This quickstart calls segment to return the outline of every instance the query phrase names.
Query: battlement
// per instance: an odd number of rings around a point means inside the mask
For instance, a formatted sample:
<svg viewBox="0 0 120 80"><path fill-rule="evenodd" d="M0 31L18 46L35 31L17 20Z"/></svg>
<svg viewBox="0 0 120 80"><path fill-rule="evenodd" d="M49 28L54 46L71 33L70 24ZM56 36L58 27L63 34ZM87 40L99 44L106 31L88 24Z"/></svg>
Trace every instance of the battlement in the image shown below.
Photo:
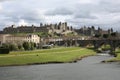
<svg viewBox="0 0 120 80"><path fill-rule="evenodd" d="M8 34L11 33L27 33L40 32L45 32L52 33L50 32L54 33L52 32L61 33L65 31L72 31L73 29L73 28L67 25L67 22L61 23L61 22L57 24L44 24L40 23L40 26L33 26L35 25L27 26L23 26L23 25L15 27L17 26L13 25L12 25L3 29L3 32Z"/></svg>

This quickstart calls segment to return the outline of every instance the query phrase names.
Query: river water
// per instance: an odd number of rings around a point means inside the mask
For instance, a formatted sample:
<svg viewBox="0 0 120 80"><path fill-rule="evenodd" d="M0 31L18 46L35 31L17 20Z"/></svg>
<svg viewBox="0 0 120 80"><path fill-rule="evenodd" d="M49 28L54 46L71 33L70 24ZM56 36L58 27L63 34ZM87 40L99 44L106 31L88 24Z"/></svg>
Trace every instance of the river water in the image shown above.
<svg viewBox="0 0 120 80"><path fill-rule="evenodd" d="M58 64L54 64L40 65L36 65L22 66L6 67L0 67L0 80L120 80L120 63L99 63L103 60L109 59L113 57L111 57L106 55L100 55L102 56L98 55L100 56L94 56L85 58L82 60L76 63L72 63Z"/></svg>

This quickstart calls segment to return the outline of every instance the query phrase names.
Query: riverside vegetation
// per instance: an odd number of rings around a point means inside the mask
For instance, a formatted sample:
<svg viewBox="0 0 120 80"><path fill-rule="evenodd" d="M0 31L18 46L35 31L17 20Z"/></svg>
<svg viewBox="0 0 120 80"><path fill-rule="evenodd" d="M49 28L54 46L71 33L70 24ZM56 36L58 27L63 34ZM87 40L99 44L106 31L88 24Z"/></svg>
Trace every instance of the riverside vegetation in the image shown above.
<svg viewBox="0 0 120 80"><path fill-rule="evenodd" d="M117 57L113 58L112 59L103 61L104 62L120 62L120 49L117 49L116 51Z"/></svg>
<svg viewBox="0 0 120 80"><path fill-rule="evenodd" d="M117 48L115 52L117 55L117 56L111 59L102 61L103 62L120 62L120 48ZM105 50L110 50L110 45L102 45L98 50L98 52L107 51Z"/></svg>
<svg viewBox="0 0 120 80"><path fill-rule="evenodd" d="M82 59L84 57L92 55L94 55L97 53L94 50L86 48L74 47L58 47L60 48L44 49L39 50L27 51L19 51L21 52L17 51L11 52L8 54L0 54L0 66L9 66L24 65L39 64L57 63L67 63L76 62L78 60Z"/></svg>

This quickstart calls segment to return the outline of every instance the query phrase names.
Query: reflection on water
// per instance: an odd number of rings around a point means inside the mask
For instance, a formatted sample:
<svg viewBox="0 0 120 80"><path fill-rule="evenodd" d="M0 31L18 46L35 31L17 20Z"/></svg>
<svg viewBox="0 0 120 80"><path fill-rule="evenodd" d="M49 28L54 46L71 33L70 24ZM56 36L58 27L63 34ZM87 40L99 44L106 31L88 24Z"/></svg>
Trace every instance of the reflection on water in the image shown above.
<svg viewBox="0 0 120 80"><path fill-rule="evenodd" d="M76 63L57 64L41 65L22 66L12 67L0 67L0 80L119 80L120 78L120 64L118 63L106 63L108 64L104 63L100 63L100 61L111 58L110 56L91 56L93 57L89 57L82 60Z"/></svg>

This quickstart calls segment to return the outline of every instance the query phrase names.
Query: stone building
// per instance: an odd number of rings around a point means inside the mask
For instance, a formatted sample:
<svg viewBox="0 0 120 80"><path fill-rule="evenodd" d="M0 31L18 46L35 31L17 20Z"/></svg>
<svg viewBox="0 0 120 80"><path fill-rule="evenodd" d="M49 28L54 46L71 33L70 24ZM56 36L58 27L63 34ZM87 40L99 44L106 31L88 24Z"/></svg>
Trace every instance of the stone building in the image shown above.
<svg viewBox="0 0 120 80"><path fill-rule="evenodd" d="M113 33L113 29L112 28L107 30L102 30L99 26L98 29L95 29L94 26L90 27L87 27L85 26L79 29L74 30L80 35L87 36L94 36L96 34L100 34L101 35L105 34L109 34Z"/></svg>
<svg viewBox="0 0 120 80"><path fill-rule="evenodd" d="M0 34L0 43L3 44L1 43L6 43L6 37L11 35L9 34Z"/></svg>
<svg viewBox="0 0 120 80"><path fill-rule="evenodd" d="M13 25L9 27L4 28L3 31L3 32L7 34L16 33L28 33L41 32L54 33L58 33L59 34L65 32L72 32L73 30L73 28L67 25L67 22L63 23L59 22L61 23L55 24L42 24L41 22L40 26L33 26L35 25L29 26L20 26L16 27Z"/></svg>
<svg viewBox="0 0 120 80"><path fill-rule="evenodd" d="M41 26L43 27L37 27L33 25L31 26L21 26L15 27L13 24L12 26L4 28L3 31L5 33L9 33L7 34L14 33L28 33L41 32L48 32L50 30L48 29L50 28L46 27Z"/></svg>
<svg viewBox="0 0 120 80"><path fill-rule="evenodd" d="M40 43L40 37L37 35L30 34L24 35L18 35L4 34L0 34L0 42L1 44L6 43L13 43L20 44L26 41L27 42L33 42L37 44Z"/></svg>
<svg viewBox="0 0 120 80"><path fill-rule="evenodd" d="M95 28L93 26L91 27L87 27L85 26L79 29L74 30L80 35L87 36L93 36L96 32Z"/></svg>

